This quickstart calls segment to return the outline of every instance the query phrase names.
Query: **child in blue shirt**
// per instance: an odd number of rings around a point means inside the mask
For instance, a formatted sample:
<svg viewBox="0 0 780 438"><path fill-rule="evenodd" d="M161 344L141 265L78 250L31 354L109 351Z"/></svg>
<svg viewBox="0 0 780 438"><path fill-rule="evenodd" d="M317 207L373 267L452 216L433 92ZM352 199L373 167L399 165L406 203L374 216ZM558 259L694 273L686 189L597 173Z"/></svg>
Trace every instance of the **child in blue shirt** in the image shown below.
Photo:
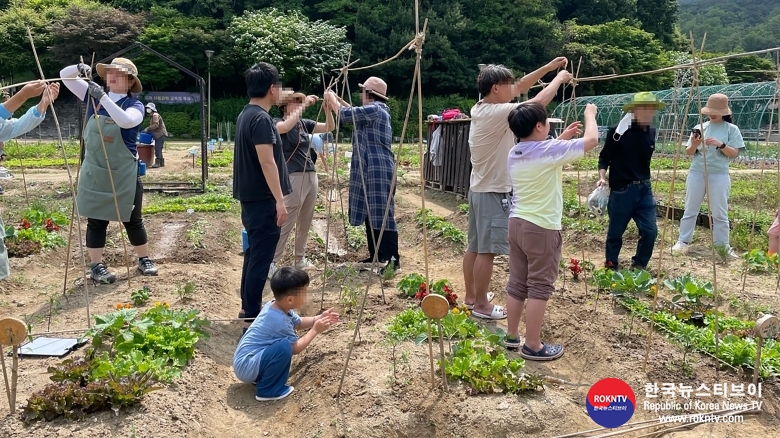
<svg viewBox="0 0 780 438"><path fill-rule="evenodd" d="M301 353L318 334L328 329L331 325L339 320L339 315L334 313L332 308L315 317L301 317L293 310L304 306L310 276L305 271L291 267L283 267L276 272L271 279L270 285L275 299L266 304L241 339L234 354L233 365L235 376L243 382L256 384L256 401L267 401L285 398L293 392L294 387L286 385L293 355ZM301 338L297 337L296 330L311 329Z"/></svg>

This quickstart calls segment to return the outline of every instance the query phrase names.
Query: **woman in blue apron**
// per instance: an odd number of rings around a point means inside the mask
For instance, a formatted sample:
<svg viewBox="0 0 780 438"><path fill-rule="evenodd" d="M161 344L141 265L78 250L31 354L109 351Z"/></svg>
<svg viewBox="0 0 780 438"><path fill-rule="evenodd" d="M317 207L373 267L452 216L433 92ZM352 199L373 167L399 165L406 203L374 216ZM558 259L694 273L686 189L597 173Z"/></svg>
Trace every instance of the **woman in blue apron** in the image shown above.
<svg viewBox="0 0 780 438"><path fill-rule="evenodd" d="M116 279L103 262L103 252L108 224L118 219L115 198L121 220L138 257L138 270L144 275L157 275L158 270L148 255L148 240L141 213L142 207L143 188L138 174L137 139L144 116L144 105L130 94L142 91L142 85L137 76L137 68L129 59L116 58L109 64L97 64L96 69L99 76L105 80L108 93L99 85L89 80L74 80L64 81L66 87L78 97L87 103L87 121L83 135L85 152L79 179L76 200L80 215L87 217L86 245L90 258L90 272L93 280L105 284L113 283ZM60 73L62 78L92 77L89 67L81 63L64 68ZM113 178L114 190L112 190L111 178Z"/></svg>

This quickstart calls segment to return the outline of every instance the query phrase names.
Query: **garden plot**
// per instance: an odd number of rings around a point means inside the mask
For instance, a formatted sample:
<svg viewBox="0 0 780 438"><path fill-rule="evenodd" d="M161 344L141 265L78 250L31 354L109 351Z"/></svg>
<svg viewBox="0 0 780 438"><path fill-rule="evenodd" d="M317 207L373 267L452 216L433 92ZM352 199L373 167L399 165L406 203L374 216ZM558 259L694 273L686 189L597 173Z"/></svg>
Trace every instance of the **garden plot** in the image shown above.
<svg viewBox="0 0 780 438"><path fill-rule="evenodd" d="M746 322L777 308L775 261L746 258L749 270L743 291L743 261L737 260L717 265L719 298L675 293L677 283L664 283L688 275L705 289L713 274L711 261L668 254L678 229L670 222L665 242L659 242L652 264L654 270L662 256L660 284L624 273L622 285L599 287L598 271L603 255L604 219L583 215L572 200L577 190L575 173L567 173L564 263L543 331L543 340L565 344L567 354L551 364L524 361L498 344L505 322L486 324L470 317L464 307L453 307L443 321L450 390L431 389L426 325L416 306L426 273L432 289L463 303L462 258L467 209L445 194L428 190L428 255L425 261L418 188L399 187L397 209L403 272L383 280L348 263L366 257L362 228L345 227L339 201L328 204L324 196L333 185L323 174L316 221L328 223L327 212L331 208L330 225L308 241L307 256L320 268L313 273L307 315L326 307L336 307L343 320L294 359L290 378L297 391L284 401L267 404L256 403L252 386L237 382L230 365L240 331L240 323L219 321L234 318L240 303L237 293L241 271L241 229L238 208L225 184L232 174L229 167L213 168L207 194L182 197L147 195L145 205L152 254L160 254L160 276L122 278L112 285L90 288L90 305L95 331L125 314L131 335L98 336L106 347L120 339L122 356L102 356L95 369L143 369L156 376L155 389L114 413L110 408L88 413L85 420L70 420L61 415L51 421L33 420L26 426L18 415L0 418L0 434L11 437L64 436L195 436L218 437L245 436L248 429L257 436L399 436L514 436L547 437L595 428L584 407L587 388L543 381L548 377L589 385L604 377L620 377L634 388L639 406L645 401L644 385L650 382L707 383L745 383L750 365L724 366L707 351L706 335L679 335L674 326L653 336L646 370L644 364L649 324L643 320L656 292L659 302L669 302L666 312L686 327L696 311L704 315L704 326L695 325L698 334L712 326L706 311L720 310L723 343L729 335L745 341ZM81 259L75 239L69 255L65 246L43 248L34 255L11 259L12 276L0 284L0 315L22 318L35 333L86 328L86 303L79 275ZM158 348L138 331L158 315L186 315L197 337L181 344L183 352L154 352L154 358L169 358L164 363L144 360L132 352ZM58 358L21 360L18 402L21 411L31 399L46 407L53 397L40 399L52 377L74 372ZM30 205L39 201L55 224L57 211L70 220L70 198L62 196L64 170L47 168L27 174ZM761 416L747 418L739 433L772 435L778 428L777 381L768 367L763 386L765 404ZM5 184L3 219L18 230L28 208L18 168L12 168L17 178ZM122 236L114 223L106 253L110 268L123 275L125 263ZM334 400L368 280L368 298L339 399ZM504 303L508 266L497 262L491 287L496 303ZM734 437L733 426L708 424L697 427L690 436ZM188 173L188 157L184 157L159 172L177 178ZM331 257L325 269L324 231L343 253ZM628 258L636 245L636 231L629 231L622 257ZM63 223L53 232L66 241L73 224ZM637 410L633 420L655 419L654 413ZM64 296L63 276L67 259L72 267ZM89 345L65 358L77 361L89 351ZM700 229L697 233L698 244L706 246L710 237ZM641 291L619 294L627 282ZM97 383L106 375L96 371L88 376ZM753 204L742 200L734 206L749 210ZM486 378L474 370L491 370ZM583 176L582 192L589 191Z"/></svg>

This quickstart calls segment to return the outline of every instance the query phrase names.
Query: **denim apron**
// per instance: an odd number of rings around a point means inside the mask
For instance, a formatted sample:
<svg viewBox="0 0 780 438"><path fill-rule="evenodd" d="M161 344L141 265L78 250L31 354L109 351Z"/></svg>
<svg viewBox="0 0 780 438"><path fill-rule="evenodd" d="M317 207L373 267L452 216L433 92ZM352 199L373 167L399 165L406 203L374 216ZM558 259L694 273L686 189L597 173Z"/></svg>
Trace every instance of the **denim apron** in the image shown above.
<svg viewBox="0 0 780 438"><path fill-rule="evenodd" d="M110 179L113 178L121 222L129 221L133 206L138 175L138 166L137 157L132 154L123 141L121 129L109 116L93 115L87 123L84 133L85 154L78 183L76 201L80 215L87 218L110 221L118 221ZM111 177L108 168L103 149L103 143L111 168Z"/></svg>

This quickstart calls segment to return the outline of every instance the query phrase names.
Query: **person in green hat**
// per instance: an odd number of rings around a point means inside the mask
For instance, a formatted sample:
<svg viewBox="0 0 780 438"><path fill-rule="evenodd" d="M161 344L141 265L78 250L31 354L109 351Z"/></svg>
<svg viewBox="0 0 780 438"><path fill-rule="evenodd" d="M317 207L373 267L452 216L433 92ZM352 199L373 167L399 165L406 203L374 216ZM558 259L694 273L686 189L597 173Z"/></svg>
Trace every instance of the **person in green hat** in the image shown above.
<svg viewBox="0 0 780 438"><path fill-rule="evenodd" d="M641 92L634 95L631 101L623 106L623 110L626 114L619 124L607 132L605 144L599 156L599 176L598 187L608 184L611 191L607 206L609 221L606 242L606 268L618 269L623 235L630 220L634 220L639 232L639 239L636 252L631 262L631 269L646 269L652 254L657 235L656 212L656 204L651 188L650 175L650 164L655 147L656 131L652 124L656 111L665 108L665 104L661 102L650 92ZM609 178L607 183L607 171L609 171Z"/></svg>

